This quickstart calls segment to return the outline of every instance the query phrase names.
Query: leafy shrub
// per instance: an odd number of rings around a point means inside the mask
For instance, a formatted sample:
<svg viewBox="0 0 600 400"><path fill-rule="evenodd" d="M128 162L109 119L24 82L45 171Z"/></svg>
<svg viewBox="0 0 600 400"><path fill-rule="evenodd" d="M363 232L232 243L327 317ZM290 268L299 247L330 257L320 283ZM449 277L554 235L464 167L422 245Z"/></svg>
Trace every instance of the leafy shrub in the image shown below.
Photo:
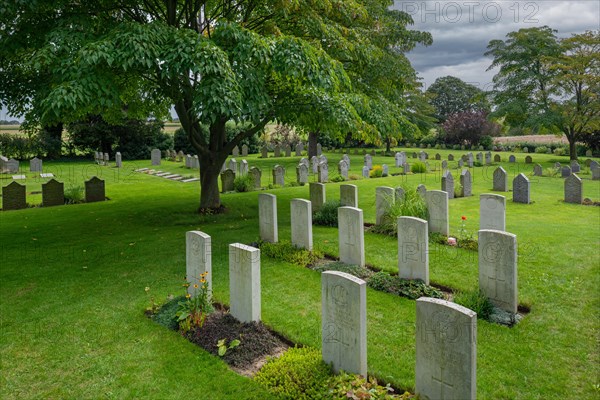
<svg viewBox="0 0 600 400"><path fill-rule="evenodd" d="M382 291L411 299L416 299L424 296L436 298L443 298L443 293L439 290L433 287L426 285L423 281L417 280L411 280L403 279L396 275L390 275L389 273L381 271L376 273L367 280L367 285L376 290Z"/></svg>
<svg viewBox="0 0 600 400"><path fill-rule="evenodd" d="M454 302L476 312L479 319L489 320L492 314L494 306L491 302L483 293L478 290L470 290L472 291L460 292L456 293L454 297Z"/></svg>
<svg viewBox="0 0 600 400"><path fill-rule="evenodd" d="M345 178L341 175L336 175L338 176L334 176L331 180L331 182L344 182L345 180Z"/></svg>
<svg viewBox="0 0 600 400"><path fill-rule="evenodd" d="M303 348L291 348L279 358L269 360L260 370L254 378L255 381L283 399L310 399L321 398L325 395L329 379L332 373L331 367L324 362L320 351L313 348L305 347Z"/></svg>
<svg viewBox="0 0 600 400"><path fill-rule="evenodd" d="M386 399L412 399L413 395L407 392L401 395L393 394L393 390L389 384L385 387L378 384L377 380L370 376L368 380L360 375L348 374L344 371L339 374L329 379L329 385L328 398L336 400L355 399L368 399L373 400Z"/></svg>
<svg viewBox="0 0 600 400"><path fill-rule="evenodd" d="M258 244L262 254L269 257L288 262L305 267L315 264L324 255L317 251L310 251L305 249L301 249L294 246L288 241L282 241L275 243L260 241Z"/></svg>
<svg viewBox="0 0 600 400"><path fill-rule="evenodd" d="M373 275L373 272L367 268L356 265L351 265L340 262L335 262L327 264L318 266L313 269L319 272L331 271L335 271L344 272L352 275L362 279L366 279Z"/></svg>
<svg viewBox="0 0 600 400"><path fill-rule="evenodd" d="M479 140L479 145L483 147L486 150L491 150L493 146L493 141L494 141L493 137L488 135L483 135Z"/></svg>
<svg viewBox="0 0 600 400"><path fill-rule="evenodd" d="M558 175L558 169L554 168L546 168L543 173L544 176L553 177Z"/></svg>
<svg viewBox="0 0 600 400"><path fill-rule="evenodd" d="M351 180L357 180L361 179L361 176L354 174L349 174L348 179Z"/></svg>
<svg viewBox="0 0 600 400"><path fill-rule="evenodd" d="M562 148L558 147L560 148L555 148L553 151L554 155L558 156L562 156L565 152L564 148Z"/></svg>
<svg viewBox="0 0 600 400"><path fill-rule="evenodd" d="M73 204L82 203L84 199L84 190L83 186L77 185L79 186L71 186L66 189L65 189L64 193L65 203L68 204Z"/></svg>
<svg viewBox="0 0 600 400"><path fill-rule="evenodd" d="M313 224L317 225L337 227L338 225L338 209L341 205L340 201L334 200L336 201L329 201L325 202L321 208L313 214Z"/></svg>
<svg viewBox="0 0 600 400"><path fill-rule="evenodd" d="M369 174L370 178L377 178L382 177L383 173L383 167L379 165L375 165Z"/></svg>
<svg viewBox="0 0 600 400"><path fill-rule="evenodd" d="M196 154L197 151L190 142L187 134L183 128L178 128L174 133L173 137L174 139L174 149L177 151L183 151L184 154ZM201 129L204 135L208 135L208 129L205 125L201 125Z"/></svg>
<svg viewBox="0 0 600 400"><path fill-rule="evenodd" d="M548 147L547 147L543 145L536 148L535 149L535 153L543 154L547 153Z"/></svg>
<svg viewBox="0 0 600 400"><path fill-rule="evenodd" d="M416 161L418 162L414 162L411 166L411 172L414 173L425 173L427 169L426 170L426 165L422 162Z"/></svg>
<svg viewBox="0 0 600 400"><path fill-rule="evenodd" d="M371 230L376 233L386 234L392 236L397 236L397 219L401 216L411 216L427 220L428 216L428 210L424 199L413 189L409 189L408 186L403 185L404 193L404 199L395 201L395 203L389 206L385 214L383 215L381 224L373 226Z"/></svg>
<svg viewBox="0 0 600 400"><path fill-rule="evenodd" d="M27 159L36 156L41 155L42 151L41 145L38 136L35 135L31 136L23 136L19 134L6 133L4 134L0 134L0 154L8 158L22 159Z"/></svg>
<svg viewBox="0 0 600 400"><path fill-rule="evenodd" d="M243 175L241 176L237 176L234 180L233 187L234 185L234 190L238 192L248 192L253 190L253 182L254 184L252 177L249 175Z"/></svg>
<svg viewBox="0 0 600 400"><path fill-rule="evenodd" d="M185 296L179 296L168 301L160 307L157 313L152 316L152 319L159 324L168 328L172 330L178 330L179 325L176 314L178 310L180 302L185 300Z"/></svg>

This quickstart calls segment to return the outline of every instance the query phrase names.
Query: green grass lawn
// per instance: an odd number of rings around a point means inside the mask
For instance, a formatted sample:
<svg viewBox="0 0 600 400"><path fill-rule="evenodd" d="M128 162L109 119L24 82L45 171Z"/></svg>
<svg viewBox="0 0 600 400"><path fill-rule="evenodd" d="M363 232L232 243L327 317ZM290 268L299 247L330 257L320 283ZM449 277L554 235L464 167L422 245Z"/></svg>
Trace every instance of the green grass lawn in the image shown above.
<svg viewBox="0 0 600 400"><path fill-rule="evenodd" d="M187 342L184 338L148 320L142 313L150 300L143 288L160 301L170 294L181 294L185 267L185 231L199 229L212 236L214 298L225 303L229 302L227 245L236 242L248 243L258 238L257 192L224 194L222 200L229 210L225 215L203 216L196 214L200 190L198 182L184 184L133 172L135 168L150 167L150 161L125 162L124 169L94 166L92 162L44 163L45 172L52 172L68 186L81 184L95 174L106 180L108 202L0 212L0 398L144 398L163 399L196 398L219 399L271 398L257 384L230 371L222 361ZM563 180L558 177L530 177L533 205L513 204L510 192L507 196L507 231L517 235L519 248L518 282L520 303L532 308L523 321L512 329L478 320L477 390L479 398L502 399L598 398L600 369L598 343L600 295L600 207L563 204ZM263 257L261 267L263 322L292 340L307 345L320 347L320 278L317 272ZM415 302L368 289L368 372L399 387L414 390L415 336ZM477 252L430 245L430 273L432 282L458 289L477 288ZM473 169L473 197L450 200L451 233L457 235L462 214L467 217L467 229L476 235L479 217L479 194L491 192L493 166ZM359 188L359 207L364 210L365 222L375 222L375 187L424 184L430 189L440 189L440 170L432 173L353 181ZM396 268L396 238L365 233L366 262L393 272ZM290 239L290 198L309 198L307 186L270 190L278 197L279 238ZM261 160L255 155L248 157L249 165L263 168L263 186L273 180L269 169L278 163L286 167L286 182L295 181L295 167L299 157ZM314 227L315 248L337 255L337 228ZM519 171L531 175L534 165L524 165L525 154L516 154L519 164L507 164L508 153L500 153L511 179ZM591 181L589 169L583 168L584 196L600 201L600 181ZM27 173L28 203L38 204L41 181ZM556 160L566 164L567 157L532 154L534 162L549 168ZM177 163L163 162L158 169L197 176ZM351 155L351 174L360 175L362 156ZM391 173L396 173L393 157L374 156L374 164L388 163ZM342 155L329 153L330 177L337 175L336 166ZM326 185L328 199L339 199L339 182ZM466 152L429 149L429 154L462 154Z"/></svg>

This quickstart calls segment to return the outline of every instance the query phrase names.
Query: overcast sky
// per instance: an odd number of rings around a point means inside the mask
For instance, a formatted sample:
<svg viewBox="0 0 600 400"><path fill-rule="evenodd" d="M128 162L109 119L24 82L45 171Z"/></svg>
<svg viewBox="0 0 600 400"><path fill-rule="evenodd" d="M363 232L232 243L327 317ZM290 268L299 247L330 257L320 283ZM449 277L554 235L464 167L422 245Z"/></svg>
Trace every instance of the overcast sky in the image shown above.
<svg viewBox="0 0 600 400"><path fill-rule="evenodd" d="M520 29L546 25L556 30L559 37L567 37L575 33L600 29L600 2L596 0L554 1L472 1L468 0L454 1L415 1L395 0L394 8L408 12L414 19L414 29L430 32L433 37L433 45L428 47L420 46L408 54L413 66L422 78L426 88L434 82L436 78L451 75L457 77L482 89L490 89L494 70L486 71L491 63L491 59L484 57L487 45L493 39L506 39L506 34Z"/></svg>
<svg viewBox="0 0 600 400"><path fill-rule="evenodd" d="M412 15L415 23L414 28L432 33L434 44L428 47L419 46L407 55L422 78L426 88L434 82L436 78L451 75L484 89L490 88L494 70L486 71L492 61L483 55L490 40L497 39L504 39L507 33L523 28L547 25L552 28L558 30L558 37L567 37L574 33L600 29L600 2L596 0L550 1L473 1L469 0L451 1L419 1L395 0L394 8L402 10ZM4 109L0 109L0 119L10 118Z"/></svg>

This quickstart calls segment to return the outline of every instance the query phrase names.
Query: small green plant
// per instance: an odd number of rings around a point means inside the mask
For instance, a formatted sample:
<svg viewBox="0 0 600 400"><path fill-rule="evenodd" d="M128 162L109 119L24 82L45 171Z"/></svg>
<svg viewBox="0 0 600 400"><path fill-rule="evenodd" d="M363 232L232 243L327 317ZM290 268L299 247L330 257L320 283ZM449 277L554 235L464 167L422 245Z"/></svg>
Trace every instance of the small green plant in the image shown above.
<svg viewBox="0 0 600 400"><path fill-rule="evenodd" d="M64 193L65 203L68 204L75 204L82 203L84 199L84 190L82 186L71 186L66 189Z"/></svg>
<svg viewBox="0 0 600 400"><path fill-rule="evenodd" d="M179 307L176 316L181 330L186 333L193 328L200 328L204 323L206 317L213 309L209 299L208 283L206 277L208 273L203 272L197 282L187 282L183 285L186 289L191 286L196 290L196 295L192 296L190 293L186 293L185 300L178 302Z"/></svg>
<svg viewBox="0 0 600 400"><path fill-rule="evenodd" d="M338 223L338 209L341 205L340 201L328 201L323 204L321 208L313 213L313 224L317 225L337 227Z"/></svg>
<svg viewBox="0 0 600 400"><path fill-rule="evenodd" d="M288 241L282 241L275 243L261 241L257 244L261 251L262 255L280 260L289 262L293 264L305 267L315 264L322 257L322 253L315 251L310 251L305 249L301 249L294 246Z"/></svg>
<svg viewBox="0 0 600 400"><path fill-rule="evenodd" d="M543 172L543 174L544 176L553 177L558 175L558 169L554 168L546 168Z"/></svg>
<svg viewBox="0 0 600 400"><path fill-rule="evenodd" d="M370 178L377 178L382 177L383 173L383 167L380 165L374 165L372 169L369 174Z"/></svg>
<svg viewBox="0 0 600 400"><path fill-rule="evenodd" d="M217 342L218 352L218 356L222 357L226 354L228 350L230 350L234 349L239 346L241 342L239 339L235 339L230 342L228 346L227 343L227 339L222 339Z"/></svg>
<svg viewBox="0 0 600 400"><path fill-rule="evenodd" d="M386 272L381 271L372 275L367 281L367 285L373 289L393 294L411 299L416 299L424 296L438 298L444 298L443 293L439 290L431 286L426 285L423 281L417 280L411 280L403 279L396 275L391 275Z"/></svg>
<svg viewBox="0 0 600 400"><path fill-rule="evenodd" d="M332 373L331 367L323 361L321 353L318 349L307 347L301 348L291 348L279 358L269 360L260 370L255 376L254 380L282 399L309 399L326 398L327 385Z"/></svg>
<svg viewBox="0 0 600 400"><path fill-rule="evenodd" d="M458 247L463 248L470 250L477 250L478 246L477 242L474 238L472 233L467 230L466 226L467 216L461 216L461 224L459 230L458 240L457 243Z"/></svg>
<svg viewBox="0 0 600 400"><path fill-rule="evenodd" d="M247 192L252 191L253 187L253 180L251 176L249 175L243 175L235 178L233 185L234 186L234 190L238 192Z"/></svg>
<svg viewBox="0 0 600 400"><path fill-rule="evenodd" d="M535 153L543 154L547 153L548 147L543 145L542 145L535 148Z"/></svg>
<svg viewBox="0 0 600 400"><path fill-rule="evenodd" d="M414 396L408 392L401 395L394 394L394 390L389 384L385 386L381 386L374 377L369 377L368 380L360 375L350 374L343 372L329 379L329 386L328 397L335 400L352 399L386 400L391 399L410 399Z"/></svg>
<svg viewBox="0 0 600 400"><path fill-rule="evenodd" d="M493 312L494 307L490 300L481 292L478 290L471 290L473 291L457 292L454 296L454 302L467 308L477 313L477 317L480 319L489 320Z"/></svg>
<svg viewBox="0 0 600 400"><path fill-rule="evenodd" d="M454 190L454 197L457 198L461 197L463 189L462 185L458 184L459 185L455 185Z"/></svg>
<svg viewBox="0 0 600 400"><path fill-rule="evenodd" d="M167 302L162 305L152 317L153 320L159 324L171 330L177 330L179 326L178 319L176 314L179 308L179 302L185 300L185 296L179 296L175 298L170 298Z"/></svg>
<svg viewBox="0 0 600 400"><path fill-rule="evenodd" d="M319 272L332 271L336 271L348 273L362 279L367 279L375 273L365 267L362 267L357 265L353 265L345 264L341 262L335 262L327 264L318 266L313 269Z"/></svg>
<svg viewBox="0 0 600 400"><path fill-rule="evenodd" d="M345 178L341 175L336 175L338 176L334 176L331 180L331 182L344 182L345 180Z"/></svg>
<svg viewBox="0 0 600 400"><path fill-rule="evenodd" d="M361 176L354 174L350 174L348 177L349 180L360 180L361 178Z"/></svg>
<svg viewBox="0 0 600 400"><path fill-rule="evenodd" d="M423 162L417 161L418 162L414 162L411 166L411 172L414 173L425 173L427 170L426 166Z"/></svg>
<svg viewBox="0 0 600 400"><path fill-rule="evenodd" d="M397 236L397 219L401 216L411 216L427 220L428 216L428 210L425 201L415 190L403 185L402 188L404 191L404 197L390 204L382 219L382 223L371 228L371 232L386 234L392 236Z"/></svg>
<svg viewBox="0 0 600 400"><path fill-rule="evenodd" d="M554 155L558 156L562 156L564 153L564 148L560 147L556 147L558 148L555 148L553 152L554 154Z"/></svg>
<svg viewBox="0 0 600 400"><path fill-rule="evenodd" d="M150 294L150 287L145 287L145 291L146 293L149 297L149 305L146 309L146 312L150 313L152 315L156 314L159 309L159 305L158 304L155 300L154 296Z"/></svg>

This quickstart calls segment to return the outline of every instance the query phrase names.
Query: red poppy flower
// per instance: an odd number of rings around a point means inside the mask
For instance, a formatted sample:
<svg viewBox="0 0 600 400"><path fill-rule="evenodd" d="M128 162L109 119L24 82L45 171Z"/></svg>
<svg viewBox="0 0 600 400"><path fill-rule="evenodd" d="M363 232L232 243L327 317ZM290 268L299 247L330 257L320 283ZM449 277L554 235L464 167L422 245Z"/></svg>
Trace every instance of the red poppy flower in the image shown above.
<svg viewBox="0 0 600 400"><path fill-rule="evenodd" d="M467 219L465 216L461 216L461 218L463 221Z"/></svg>

